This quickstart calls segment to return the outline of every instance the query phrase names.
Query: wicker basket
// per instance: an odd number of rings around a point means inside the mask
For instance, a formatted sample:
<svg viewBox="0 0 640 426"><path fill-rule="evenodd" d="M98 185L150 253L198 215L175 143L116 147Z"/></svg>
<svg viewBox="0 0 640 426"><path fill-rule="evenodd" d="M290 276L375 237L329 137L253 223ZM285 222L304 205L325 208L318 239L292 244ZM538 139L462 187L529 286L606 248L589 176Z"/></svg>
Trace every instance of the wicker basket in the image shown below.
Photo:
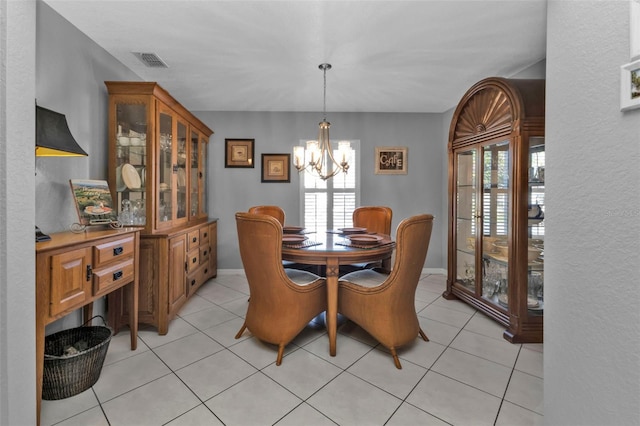
<svg viewBox="0 0 640 426"><path fill-rule="evenodd" d="M83 326L58 332L45 337L45 347L42 394L42 400L57 400L67 398L78 394L86 390L95 384L99 378L113 331L106 324L105 319L101 317L106 326ZM87 341L88 348L72 355L64 355L64 348L81 340ZM93 318L86 322L91 323Z"/></svg>

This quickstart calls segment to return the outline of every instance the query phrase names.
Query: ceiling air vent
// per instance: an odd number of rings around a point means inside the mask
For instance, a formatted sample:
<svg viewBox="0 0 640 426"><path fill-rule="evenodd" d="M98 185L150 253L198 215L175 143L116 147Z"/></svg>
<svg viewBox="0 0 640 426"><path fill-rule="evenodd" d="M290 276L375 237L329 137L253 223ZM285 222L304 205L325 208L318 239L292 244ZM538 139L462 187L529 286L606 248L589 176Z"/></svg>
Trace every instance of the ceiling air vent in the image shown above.
<svg viewBox="0 0 640 426"><path fill-rule="evenodd" d="M168 68L168 65L160 58L154 53L132 52L136 57L148 67L155 68Z"/></svg>

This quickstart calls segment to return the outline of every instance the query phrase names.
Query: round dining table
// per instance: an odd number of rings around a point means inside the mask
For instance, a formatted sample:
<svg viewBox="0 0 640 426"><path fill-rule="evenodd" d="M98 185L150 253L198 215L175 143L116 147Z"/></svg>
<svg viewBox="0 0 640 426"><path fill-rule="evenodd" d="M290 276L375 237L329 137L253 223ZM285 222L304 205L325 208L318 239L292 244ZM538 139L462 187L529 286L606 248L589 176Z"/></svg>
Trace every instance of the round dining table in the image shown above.
<svg viewBox="0 0 640 426"><path fill-rule="evenodd" d="M345 235L332 231L309 234L307 240L302 244L282 244L282 259L288 261L304 264L326 266L327 294L326 325L329 338L330 356L336 356L337 320L338 292L339 266L352 264L373 262L383 260L383 267L389 268L391 257L395 244L388 235L374 234L382 237L379 243L367 245L353 244Z"/></svg>

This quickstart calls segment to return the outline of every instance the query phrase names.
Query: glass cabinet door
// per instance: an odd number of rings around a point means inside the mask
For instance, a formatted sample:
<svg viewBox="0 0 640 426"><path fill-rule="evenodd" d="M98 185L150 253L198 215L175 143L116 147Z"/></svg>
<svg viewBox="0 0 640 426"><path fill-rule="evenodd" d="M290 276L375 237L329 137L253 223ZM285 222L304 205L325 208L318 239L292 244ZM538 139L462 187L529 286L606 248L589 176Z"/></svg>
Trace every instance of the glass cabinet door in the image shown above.
<svg viewBox="0 0 640 426"><path fill-rule="evenodd" d="M207 181L207 172L208 156L208 139L201 135L200 144L200 167L199 171L200 191L199 195L200 199L199 206L200 204L200 213L203 217L207 217L208 215Z"/></svg>
<svg viewBox="0 0 640 426"><path fill-rule="evenodd" d="M157 200L158 204L156 209L158 226L160 227L164 224L171 221L174 208L173 204L172 189L174 185L173 179L173 149L174 145L173 124L173 117L170 113L159 112L159 141L160 147L159 151L157 172L159 177L158 194Z"/></svg>
<svg viewBox="0 0 640 426"><path fill-rule="evenodd" d="M482 297L487 300L508 310L508 300L509 234L509 212L510 176L509 171L510 167L509 140L483 146L482 151L482 229Z"/></svg>
<svg viewBox="0 0 640 426"><path fill-rule="evenodd" d="M187 151L188 147L187 142L187 125L181 121L177 121L177 159L175 164L174 162L174 170L176 177L176 218L177 222L186 220L187 216L187 199L188 195L187 178Z"/></svg>
<svg viewBox="0 0 640 426"><path fill-rule="evenodd" d="M191 135L190 155L189 174L190 196L190 217L196 218L200 212L199 186L200 184L199 173L200 173L199 169L200 165L198 160L199 158L199 147L200 141L198 132L192 130Z"/></svg>
<svg viewBox="0 0 640 426"><path fill-rule="evenodd" d="M545 142L544 137L529 137L528 200L528 249L527 286L528 290L527 307L530 315L542 315L544 304L543 292L544 288L544 276L543 272L544 260L544 244L545 230L544 223L545 163Z"/></svg>
<svg viewBox="0 0 640 426"><path fill-rule="evenodd" d="M147 171L147 150L146 146L148 109L146 102L115 102L116 116L115 124L117 128L115 133L116 169L115 192L117 196L114 202L120 224L126 226L144 226L146 222L145 191Z"/></svg>
<svg viewBox="0 0 640 426"><path fill-rule="evenodd" d="M476 173L478 166L476 148L466 151L458 152L455 157L456 189L455 209L456 213L456 267L457 275L456 280L469 290L475 293L476 289L475 267L476 259L476 245L478 237L477 221L478 217L477 204L477 177Z"/></svg>

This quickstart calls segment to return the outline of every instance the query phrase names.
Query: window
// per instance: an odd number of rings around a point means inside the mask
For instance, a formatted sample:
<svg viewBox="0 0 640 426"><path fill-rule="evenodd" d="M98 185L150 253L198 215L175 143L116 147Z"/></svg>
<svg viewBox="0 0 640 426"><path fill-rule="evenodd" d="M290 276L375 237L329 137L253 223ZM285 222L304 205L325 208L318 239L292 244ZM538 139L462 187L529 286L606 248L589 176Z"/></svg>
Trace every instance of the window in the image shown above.
<svg viewBox="0 0 640 426"><path fill-rule="evenodd" d="M320 233L324 233L328 230L352 226L352 212L360 202L359 179L360 175L359 164L359 155L360 141L356 140L350 141L352 151L347 174L341 173L325 181L306 172L301 173L301 216L303 220L303 226L307 229ZM331 141L334 149L334 154L338 159L337 141ZM305 140L301 145L307 144Z"/></svg>

